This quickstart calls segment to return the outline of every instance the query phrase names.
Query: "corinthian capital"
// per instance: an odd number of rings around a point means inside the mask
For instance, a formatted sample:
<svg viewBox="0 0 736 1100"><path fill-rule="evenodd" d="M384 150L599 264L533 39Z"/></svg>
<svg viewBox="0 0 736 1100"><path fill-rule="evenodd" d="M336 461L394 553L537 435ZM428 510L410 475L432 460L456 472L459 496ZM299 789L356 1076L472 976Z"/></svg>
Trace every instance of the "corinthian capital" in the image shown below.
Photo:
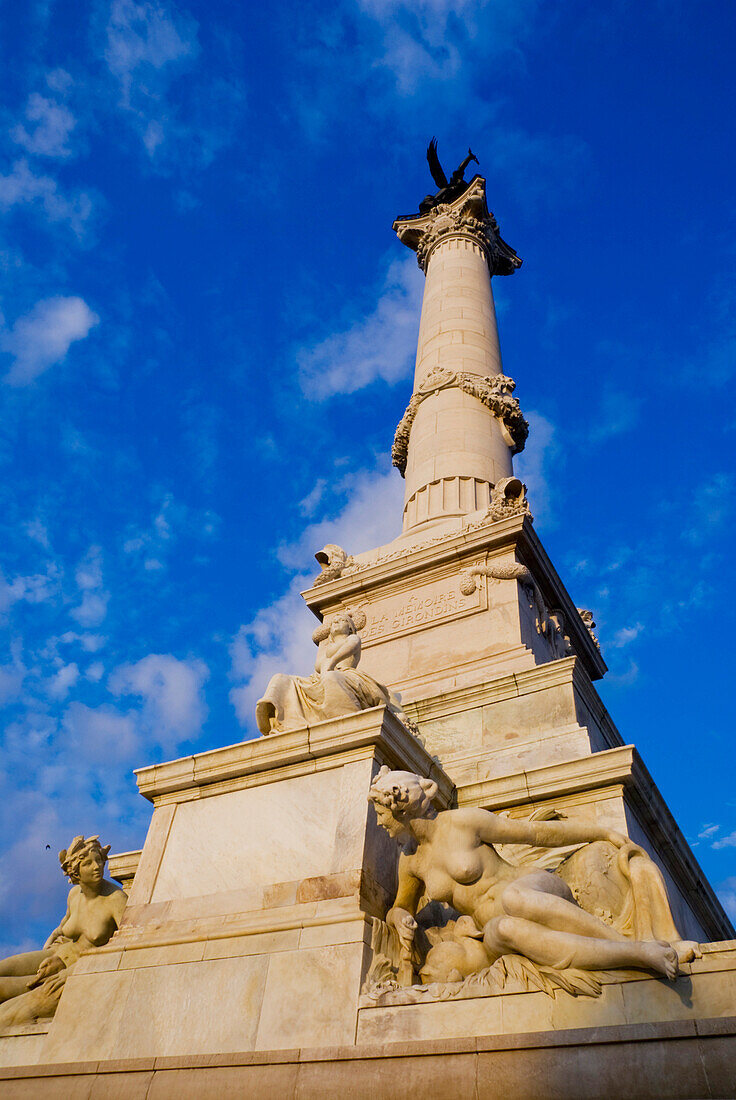
<svg viewBox="0 0 736 1100"><path fill-rule="evenodd" d="M472 240L485 253L492 275L510 275L521 265L522 261L511 247L501 238L496 220L487 208L484 178L476 176L461 196L452 202L439 204L427 213L398 218L392 227L402 242L416 252L419 265L425 273L432 253L439 243L452 236Z"/></svg>

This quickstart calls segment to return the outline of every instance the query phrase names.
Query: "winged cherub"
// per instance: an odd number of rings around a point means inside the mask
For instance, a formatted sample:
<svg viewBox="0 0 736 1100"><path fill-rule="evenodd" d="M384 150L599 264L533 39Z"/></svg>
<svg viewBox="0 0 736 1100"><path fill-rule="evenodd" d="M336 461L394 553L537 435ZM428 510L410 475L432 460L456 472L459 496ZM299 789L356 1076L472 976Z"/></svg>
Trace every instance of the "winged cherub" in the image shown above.
<svg viewBox="0 0 736 1100"><path fill-rule="evenodd" d="M478 163L478 159L469 148L465 158L452 174L448 182L440 163L437 151L437 140L433 137L430 142L427 151L427 158L431 174L439 189L435 195L427 195L420 204L419 209L421 213L427 213L440 203L450 202L461 195L468 185L464 179L464 173L471 161Z"/></svg>

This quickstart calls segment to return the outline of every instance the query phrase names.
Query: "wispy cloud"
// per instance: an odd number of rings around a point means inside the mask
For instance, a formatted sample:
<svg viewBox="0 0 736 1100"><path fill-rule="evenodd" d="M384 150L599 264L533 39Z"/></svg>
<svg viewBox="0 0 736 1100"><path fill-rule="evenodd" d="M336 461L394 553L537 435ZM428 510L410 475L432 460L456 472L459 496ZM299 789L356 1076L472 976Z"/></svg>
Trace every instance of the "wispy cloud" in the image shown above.
<svg viewBox="0 0 736 1100"><path fill-rule="evenodd" d="M197 54L197 23L192 17L164 2L136 2L132 0L114 0L110 7L106 31L105 59L111 72L119 80L122 106L137 112L141 101L159 99L171 74L165 72L174 63Z"/></svg>
<svg viewBox="0 0 736 1100"><path fill-rule="evenodd" d="M550 420L534 410L525 414L529 424L529 436L524 450L514 460L514 465L517 476L523 480L528 489L528 496L532 513L539 524L550 528L556 523L553 494L551 483L553 468L557 463L560 453L554 426Z"/></svg>
<svg viewBox="0 0 736 1100"><path fill-rule="evenodd" d="M604 392L598 409L592 417L592 423L588 435L590 443L600 443L632 430L639 422L643 401L641 397L635 394L616 391L609 389Z"/></svg>
<svg viewBox="0 0 736 1100"><path fill-rule="evenodd" d="M102 569L102 554L99 546L91 546L76 571L76 581L82 602L69 613L82 628L93 628L99 626L106 616L110 594L104 587Z"/></svg>
<svg viewBox="0 0 736 1100"><path fill-rule="evenodd" d="M404 94L414 93L426 80L447 82L463 76L463 70L474 52L473 45L480 37L494 55L516 50L529 33L538 5L538 0L420 0L414 3L403 0L358 0L359 8L379 25L383 32L383 51L374 58L374 64L390 71L394 76L398 90Z"/></svg>
<svg viewBox="0 0 736 1100"><path fill-rule="evenodd" d="M65 359L72 344L87 337L92 329L99 323L100 319L80 297L58 297L46 298L38 302L29 313L17 320L12 328L0 334L0 350L14 358L4 381L13 386L23 386L28 385L52 366L61 362Z"/></svg>
<svg viewBox="0 0 736 1100"><path fill-rule="evenodd" d="M116 696L133 695L143 699L139 719L147 740L167 751L174 751L181 742L192 738L199 733L208 713L202 689L209 675L208 667L198 659L181 660L170 654L150 654L136 662L120 666L112 672L108 682L109 689Z"/></svg>
<svg viewBox="0 0 736 1100"><path fill-rule="evenodd" d="M153 168L165 172L185 166L206 167L220 149L229 142L243 107L243 86L234 69L225 76L221 57L208 56L207 72L199 64L203 55L197 22L190 13L166 0L112 0L104 28L103 58L117 86L117 105L138 134ZM209 24L210 38L217 39L215 27ZM197 202L188 191L188 201ZM181 79L185 73L188 79L184 84Z"/></svg>
<svg viewBox="0 0 736 1100"><path fill-rule="evenodd" d="M327 543L337 543L350 552L359 552L388 542L400 533L404 484L396 470L363 470L345 479L340 488L347 500L334 515L310 524L296 541L279 546L278 555L283 565L294 573L289 586L275 601L259 610L251 620L240 628L231 645L232 679L238 682L229 694L239 721L243 726L254 726L254 707L272 675L277 672L309 674L315 655L311 634L316 623L300 596L300 591L311 584L318 571L313 555Z"/></svg>
<svg viewBox="0 0 736 1100"><path fill-rule="evenodd" d="M642 622L638 622L632 626L623 627L614 634L609 644L615 648L623 648L637 638L642 632L644 628Z"/></svg>
<svg viewBox="0 0 736 1100"><path fill-rule="evenodd" d="M29 98L24 112L25 121L15 126L11 131L11 138L29 153L40 156L64 158L69 157L72 151L69 141L70 136L76 125L76 118L67 106L38 93L33 93Z"/></svg>
<svg viewBox="0 0 736 1100"><path fill-rule="evenodd" d="M380 379L391 385L410 373L415 354L424 278L413 255L391 263L374 307L365 316L361 315L351 326L324 339L311 347L302 349L297 355L301 388L307 397L320 401L335 395L353 393Z"/></svg>
<svg viewBox="0 0 736 1100"><path fill-rule="evenodd" d="M53 178L47 175L33 173L26 158L14 162L9 173L5 175L0 174L0 210L7 212L15 207L31 205L40 207L49 223L66 224L79 239L85 235L93 209L92 197L88 192L78 191L69 196L64 195Z"/></svg>

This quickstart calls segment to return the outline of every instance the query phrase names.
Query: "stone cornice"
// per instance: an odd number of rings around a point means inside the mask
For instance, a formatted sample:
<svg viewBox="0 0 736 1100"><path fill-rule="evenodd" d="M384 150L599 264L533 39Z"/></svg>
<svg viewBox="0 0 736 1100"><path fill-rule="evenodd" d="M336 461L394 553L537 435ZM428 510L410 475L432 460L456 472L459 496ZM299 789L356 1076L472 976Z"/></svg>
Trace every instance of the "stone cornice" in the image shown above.
<svg viewBox="0 0 736 1100"><path fill-rule="evenodd" d="M355 714L205 752L137 770L135 774L140 792L157 806L215 795L340 766L355 760L378 756L383 763L436 779L439 786L439 801L444 806L453 799L454 784L416 738L409 733L393 713L382 707L375 707Z"/></svg>
<svg viewBox="0 0 736 1100"><path fill-rule="evenodd" d="M579 658L571 656L535 666L527 670L505 674L470 687L462 687L407 703L407 710L420 726L424 722L432 721L469 710L540 691L572 683L587 707L594 715L612 747L622 746L623 742L619 732L608 713Z"/></svg>
<svg viewBox="0 0 736 1100"><path fill-rule="evenodd" d="M416 252L419 266L426 272L433 250L443 241L452 237L470 239L485 255L492 275L510 275L521 265L522 261L515 252L500 236L498 225L492 213L487 209L484 178L476 175L461 196L449 203L441 203L425 214L401 217L394 222L393 228L402 242Z"/></svg>
<svg viewBox="0 0 736 1100"><path fill-rule="evenodd" d="M404 550L390 551L372 562L357 563L358 567L325 583L302 592L303 599L319 619L341 606L358 603L377 589L410 584L420 576L446 569L455 564L459 573L473 559L485 553L513 550L520 562L529 568L548 606L562 610L575 653L581 658L592 681L601 678L607 670L605 662L545 551L531 521L523 514L500 520L471 524L456 532L437 536L426 544Z"/></svg>

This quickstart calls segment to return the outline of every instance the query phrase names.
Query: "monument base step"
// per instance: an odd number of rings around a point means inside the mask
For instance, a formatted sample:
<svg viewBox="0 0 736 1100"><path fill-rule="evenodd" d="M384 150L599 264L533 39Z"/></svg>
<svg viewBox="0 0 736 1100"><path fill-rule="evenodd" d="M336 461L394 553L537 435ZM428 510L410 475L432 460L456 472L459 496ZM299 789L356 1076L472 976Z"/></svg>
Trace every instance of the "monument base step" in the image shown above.
<svg viewBox="0 0 736 1100"><path fill-rule="evenodd" d="M237 1054L89 1062L0 1069L0 1086L4 1100L67 1100L71 1097L114 1097L119 1100L178 1100L181 1096L227 1099L245 1096L283 1100L330 1100L348 1095L354 1100L404 1100L408 1096L432 1095L433 1100L457 1100L457 1096L486 1100L585 1100L614 1097L618 1100L727 1098L736 1095L736 1017L472 1038L398 1043L373 1046L251 1052Z"/></svg>

